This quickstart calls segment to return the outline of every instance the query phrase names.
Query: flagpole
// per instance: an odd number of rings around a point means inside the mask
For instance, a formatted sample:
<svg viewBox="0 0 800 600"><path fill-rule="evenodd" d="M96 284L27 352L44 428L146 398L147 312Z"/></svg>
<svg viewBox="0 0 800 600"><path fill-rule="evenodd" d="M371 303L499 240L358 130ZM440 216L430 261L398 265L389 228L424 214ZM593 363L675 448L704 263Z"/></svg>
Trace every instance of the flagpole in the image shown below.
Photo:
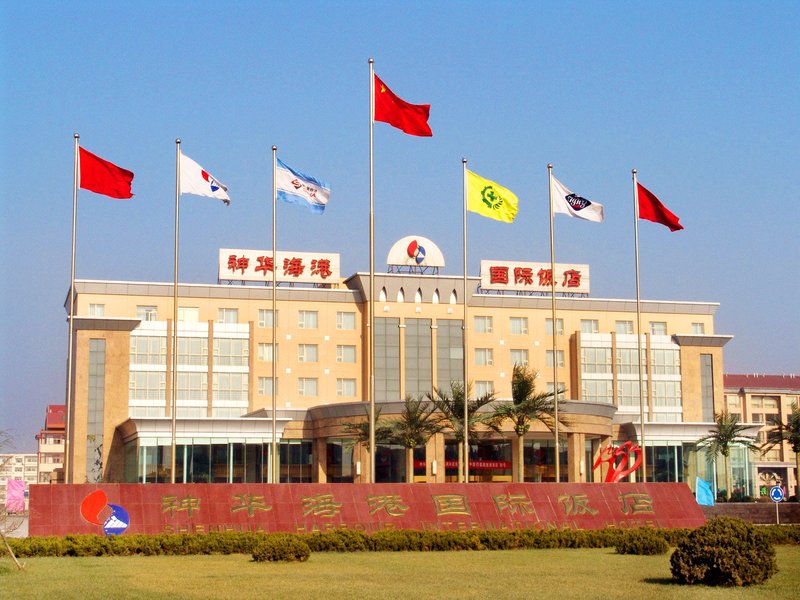
<svg viewBox="0 0 800 600"><path fill-rule="evenodd" d="M179 208L180 186L180 162L181 152L180 147L181 141L178 137L175 142L176 146L175 209L174 250L173 312L172 335L173 340L172 349L172 360L171 413L171 483L176 483L176 464L177 394L178 340L177 330L178 326L178 287L179 243Z"/></svg>
<svg viewBox="0 0 800 600"><path fill-rule="evenodd" d="M276 285L276 238L277 172L277 146L272 145L272 166L273 176L272 199L272 410L272 441L271 445L272 465L272 483L279 483L279 467L278 462L276 432L277 421L276 417L277 401L277 367L276 334L277 324L276 301L277 290Z"/></svg>
<svg viewBox="0 0 800 600"><path fill-rule="evenodd" d="M642 355L641 320L640 280L639 257L638 223L639 217L638 203L637 170L632 169L634 212L635 252L636 290L637 328L637 347L639 382L640 433L640 439L643 457L642 464L642 473L641 478L643 482L646 482L647 466L647 461L645 437L644 387L643 382Z"/></svg>
<svg viewBox="0 0 800 600"><path fill-rule="evenodd" d="M68 359L67 368L67 386L65 428L64 471L64 483L71 483L72 479L71 475L72 463L70 459L70 449L71 445L69 439L72 432L70 421L72 413L71 406L73 393L73 353L75 282L76 231L77 213L77 193L79 182L79 134L75 132L74 137L73 197L72 222L71 261L69 299Z"/></svg>
<svg viewBox="0 0 800 600"><path fill-rule="evenodd" d="M464 402L464 429L463 452L463 483L469 483L469 422L468 399L468 348L467 305L468 301L467 286L467 270L468 266L467 253L467 212L468 202L467 159L462 157L463 195L463 258L464 262L463 269L463 324L462 328L464 384L463 388Z"/></svg>
<svg viewBox="0 0 800 600"><path fill-rule="evenodd" d="M553 359L554 414L555 420L554 426L555 450L555 479L558 484L560 481L560 452L559 429L559 413L558 409L559 401L558 379L557 330L556 311L555 280L554 235L554 209L552 191L552 173L553 165L548 163L548 184L550 215L550 238L551 270L550 274L551 286L552 337Z"/></svg>
<svg viewBox="0 0 800 600"><path fill-rule="evenodd" d="M376 479L375 450L375 408L374 342L375 338L374 326L375 322L374 311L374 287L375 283L374 266L374 179L373 140L375 96L374 91L374 59L370 57L369 62L370 83L369 81L370 97L369 143L369 241L369 297L367 303L368 310L369 344L369 448L370 468L369 483L375 483Z"/></svg>

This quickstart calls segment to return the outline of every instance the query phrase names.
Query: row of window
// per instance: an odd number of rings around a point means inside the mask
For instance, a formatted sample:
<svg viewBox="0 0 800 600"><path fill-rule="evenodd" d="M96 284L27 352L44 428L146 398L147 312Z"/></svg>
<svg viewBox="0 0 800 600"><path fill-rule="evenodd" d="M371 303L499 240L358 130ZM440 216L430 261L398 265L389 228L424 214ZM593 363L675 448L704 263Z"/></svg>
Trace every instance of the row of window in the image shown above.
<svg viewBox="0 0 800 600"><path fill-rule="evenodd" d="M303 397L315 397L319 395L319 383L318 378L306 378L302 377L297 379L297 395ZM357 380L353 378L336 378L336 395L339 397L356 397L357 389ZM280 378L277 379L277 385L273 386L273 379L270 377L258 377L258 394L261 396L272 396L274 392L280 394Z"/></svg>
<svg viewBox="0 0 800 600"><path fill-rule="evenodd" d="M475 333L492 333L494 329L494 316L475 316L473 321ZM527 335L529 331L527 317L513 317L509 318L509 330L511 335ZM600 332L599 320L593 319L581 319L580 324L580 332L591 334ZM617 334L630 335L634 333L634 326L633 321L621 320L615 322L615 330ZM649 323L651 335L667 335L667 322L653 321ZM705 328L704 323L691 323L691 334L705 334ZM553 318L545 318L545 333L549 336L553 336ZM564 335L564 319L556 319L556 335Z"/></svg>

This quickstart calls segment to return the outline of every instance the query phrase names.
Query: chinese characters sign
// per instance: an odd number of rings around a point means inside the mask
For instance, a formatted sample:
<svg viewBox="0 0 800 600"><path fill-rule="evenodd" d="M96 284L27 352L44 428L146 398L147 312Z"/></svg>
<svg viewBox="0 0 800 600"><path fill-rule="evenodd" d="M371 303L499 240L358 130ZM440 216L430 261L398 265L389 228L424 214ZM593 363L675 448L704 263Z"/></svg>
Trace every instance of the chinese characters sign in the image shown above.
<svg viewBox="0 0 800 600"><path fill-rule="evenodd" d="M276 259L274 264L271 250L219 249L218 280L229 280L271 283L273 278L273 270L277 282L324 284L338 283L340 279L340 255L336 253L288 252L276 252Z"/></svg>
<svg viewBox="0 0 800 600"><path fill-rule="evenodd" d="M549 293L553 282L552 271L550 263L537 263L488 260L481 260L481 288L486 290L513 291L521 291ZM556 293L567 294L588 294L590 290L589 266L581 264L555 264L555 287Z"/></svg>

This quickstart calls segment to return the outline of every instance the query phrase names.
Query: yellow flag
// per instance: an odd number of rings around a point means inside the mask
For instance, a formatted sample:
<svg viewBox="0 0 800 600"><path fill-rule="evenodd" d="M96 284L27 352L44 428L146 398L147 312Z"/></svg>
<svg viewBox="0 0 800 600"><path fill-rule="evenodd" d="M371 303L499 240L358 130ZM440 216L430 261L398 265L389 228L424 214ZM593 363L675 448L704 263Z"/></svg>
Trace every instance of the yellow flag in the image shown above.
<svg viewBox="0 0 800 600"><path fill-rule="evenodd" d="M467 170L467 204L468 210L493 219L509 223L513 222L518 211L518 199L514 193L496 183Z"/></svg>

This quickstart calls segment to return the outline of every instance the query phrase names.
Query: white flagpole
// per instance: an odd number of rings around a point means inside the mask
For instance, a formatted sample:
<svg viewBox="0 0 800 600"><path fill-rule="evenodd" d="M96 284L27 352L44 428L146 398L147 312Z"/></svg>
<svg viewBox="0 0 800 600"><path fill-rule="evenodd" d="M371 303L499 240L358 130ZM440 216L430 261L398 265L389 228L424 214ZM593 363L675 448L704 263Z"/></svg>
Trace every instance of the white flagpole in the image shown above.
<svg viewBox="0 0 800 600"><path fill-rule="evenodd" d="M277 423L276 415L277 403L277 367L276 334L277 324L276 301L277 290L276 285L276 229L277 181L277 146L273 145L272 150L273 183L272 196L272 320L272 441L271 445L272 465L272 483L280 483L277 447L276 429Z"/></svg>
<svg viewBox="0 0 800 600"><path fill-rule="evenodd" d="M176 483L176 438L177 420L176 416L177 406L178 334L177 336L178 320L178 282L179 250L179 208L180 186L180 162L181 152L180 148L181 140L177 138L176 142L175 215L174 242L174 277L173 288L172 359L171 413L171 483Z"/></svg>
<svg viewBox="0 0 800 600"><path fill-rule="evenodd" d="M369 344L369 439L370 470L369 483L375 483L376 479L375 450L375 430L376 426L375 417L375 401L374 344L375 340L374 293L375 280L374 271L374 176L373 143L374 111L375 104L374 83L374 60L370 57L369 64L370 82L369 80L370 98L369 140L369 240L369 297L367 301L368 310Z"/></svg>
<svg viewBox="0 0 800 600"><path fill-rule="evenodd" d="M72 221L71 262L69 298L68 360L67 367L67 385L65 429L64 472L64 483L71 483L72 479L71 473L72 463L70 456L70 436L72 432L71 424L73 388L73 347L74 325L75 275L76 237L77 207L77 193L79 182L79 133L74 133L74 140L73 198Z"/></svg>
<svg viewBox="0 0 800 600"><path fill-rule="evenodd" d="M463 269L463 324L462 328L464 385L463 384L464 407L464 428L463 451L463 483L469 483L469 438L468 381L468 346L467 305L468 301L467 286L467 270L468 266L467 255L467 212L468 200L467 159L462 157L463 193L463 258L464 262Z"/></svg>
<svg viewBox="0 0 800 600"><path fill-rule="evenodd" d="M640 416L640 439L643 457L642 464L642 471L641 480L646 483L647 465L647 461L645 437L644 387L643 382L642 356L641 321L640 281L639 258L638 223L639 218L637 176L637 169L632 169L634 208L635 253L636 289L637 325L637 357L638 363L637 368L639 375L639 394Z"/></svg>
<svg viewBox="0 0 800 600"><path fill-rule="evenodd" d="M552 164L548 164L548 186L550 213L550 237L551 271L550 275L551 281L551 304L552 320L553 376L554 398L554 413L555 417L554 430L555 470L555 478L557 483L560 483L560 452L559 429L559 416L558 409L559 399L558 376L557 333L556 308L555 283L556 279L555 272L554 243L554 209L552 191Z"/></svg>

